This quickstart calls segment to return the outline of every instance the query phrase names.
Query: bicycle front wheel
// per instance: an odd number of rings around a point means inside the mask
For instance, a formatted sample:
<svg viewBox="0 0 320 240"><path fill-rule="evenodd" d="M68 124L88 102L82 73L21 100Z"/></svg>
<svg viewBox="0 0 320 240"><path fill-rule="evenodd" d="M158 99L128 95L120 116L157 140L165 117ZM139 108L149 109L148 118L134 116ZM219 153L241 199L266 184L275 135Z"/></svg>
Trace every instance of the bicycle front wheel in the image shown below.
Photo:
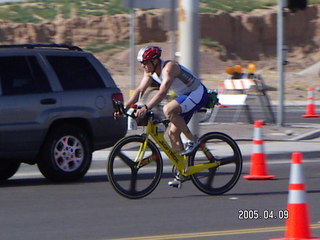
<svg viewBox="0 0 320 240"><path fill-rule="evenodd" d="M206 170L192 175L191 178L195 186L201 191L210 195L220 195L232 189L237 182L241 174L242 168L242 157L241 152L236 142L226 134L218 132L211 132L204 135L200 139L200 143L194 154L189 157L188 161L190 166L200 164L212 162L220 162L219 167L211 168Z"/></svg>
<svg viewBox="0 0 320 240"><path fill-rule="evenodd" d="M115 145L109 156L107 167L108 178L114 189L121 195L127 198L134 199L142 198L150 194L157 186L161 178L163 169L163 161L158 148L151 140L148 140L146 148L143 147L145 140L144 136L137 135L124 138Z"/></svg>

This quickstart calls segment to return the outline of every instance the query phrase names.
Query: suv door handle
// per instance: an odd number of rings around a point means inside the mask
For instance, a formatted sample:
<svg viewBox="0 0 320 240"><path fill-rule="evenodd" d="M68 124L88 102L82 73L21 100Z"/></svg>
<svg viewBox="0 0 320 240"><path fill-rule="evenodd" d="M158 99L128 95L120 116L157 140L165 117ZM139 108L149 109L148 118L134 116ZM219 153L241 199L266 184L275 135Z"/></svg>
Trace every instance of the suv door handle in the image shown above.
<svg viewBox="0 0 320 240"><path fill-rule="evenodd" d="M46 98L48 99L43 99L39 102L44 105L52 104L56 104L57 100L56 102L56 99L52 98Z"/></svg>

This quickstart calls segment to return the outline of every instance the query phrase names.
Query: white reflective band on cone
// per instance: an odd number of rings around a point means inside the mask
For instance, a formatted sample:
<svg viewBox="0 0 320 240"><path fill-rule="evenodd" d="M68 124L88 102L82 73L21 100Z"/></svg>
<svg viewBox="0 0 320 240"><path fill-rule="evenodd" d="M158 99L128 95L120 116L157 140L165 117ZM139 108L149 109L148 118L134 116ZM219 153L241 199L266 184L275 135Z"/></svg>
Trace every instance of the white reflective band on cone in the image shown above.
<svg viewBox="0 0 320 240"><path fill-rule="evenodd" d="M291 168L290 172L291 172L290 176L289 183L296 184L304 183L304 176L303 172L301 168L302 167L301 164L291 164Z"/></svg>
<svg viewBox="0 0 320 240"><path fill-rule="evenodd" d="M298 204L305 203L307 202L306 198L306 194L305 194L304 190L290 190L289 192L288 199L288 203L291 204Z"/></svg>

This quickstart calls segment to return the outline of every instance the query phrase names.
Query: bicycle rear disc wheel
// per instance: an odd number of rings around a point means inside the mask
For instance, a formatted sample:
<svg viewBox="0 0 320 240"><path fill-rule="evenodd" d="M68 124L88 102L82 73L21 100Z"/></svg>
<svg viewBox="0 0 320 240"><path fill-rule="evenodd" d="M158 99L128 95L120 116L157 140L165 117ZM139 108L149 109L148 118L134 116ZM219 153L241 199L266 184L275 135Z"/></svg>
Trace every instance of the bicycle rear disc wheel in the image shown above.
<svg viewBox="0 0 320 240"><path fill-rule="evenodd" d="M221 165L217 167L208 169L192 175L191 178L195 186L201 191L210 195L220 195L232 189L237 182L241 174L242 168L242 157L241 152L236 142L226 134L217 132L212 132L204 135L200 138L200 143L194 154L189 157L188 161L190 166L200 164L219 161Z"/></svg>
<svg viewBox="0 0 320 240"><path fill-rule="evenodd" d="M137 135L127 137L119 141L114 147L109 156L107 167L108 178L114 189L121 195L127 198L135 199L142 198L150 194L158 185L162 175L163 167L163 163L161 155L156 145L152 141L148 140L147 146L144 154L142 157L142 162L139 166L139 161L135 161L136 157L138 156L139 150L143 146L145 139L143 136Z"/></svg>

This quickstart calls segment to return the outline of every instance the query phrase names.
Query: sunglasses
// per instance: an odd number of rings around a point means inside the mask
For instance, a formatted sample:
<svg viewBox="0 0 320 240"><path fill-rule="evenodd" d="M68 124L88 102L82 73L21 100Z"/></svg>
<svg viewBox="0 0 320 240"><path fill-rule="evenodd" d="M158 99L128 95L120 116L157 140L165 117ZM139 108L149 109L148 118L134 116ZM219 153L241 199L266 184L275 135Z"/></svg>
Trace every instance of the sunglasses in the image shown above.
<svg viewBox="0 0 320 240"><path fill-rule="evenodd" d="M149 60L146 60L139 62L144 65L146 65L151 61Z"/></svg>

